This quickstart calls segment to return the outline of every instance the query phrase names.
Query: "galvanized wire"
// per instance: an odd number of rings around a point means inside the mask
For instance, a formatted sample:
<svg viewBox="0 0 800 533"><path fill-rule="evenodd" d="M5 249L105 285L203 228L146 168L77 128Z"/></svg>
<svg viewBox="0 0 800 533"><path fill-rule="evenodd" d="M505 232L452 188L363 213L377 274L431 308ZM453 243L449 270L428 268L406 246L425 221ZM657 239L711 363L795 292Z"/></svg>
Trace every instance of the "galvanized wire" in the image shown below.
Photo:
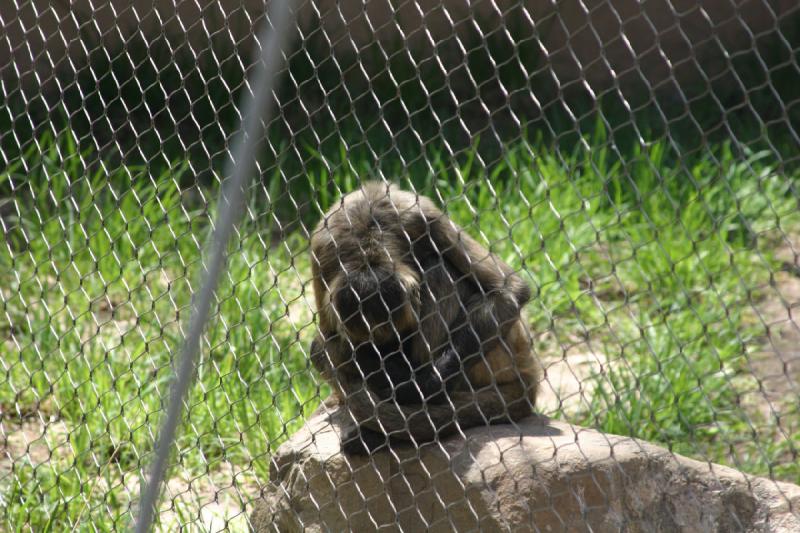
<svg viewBox="0 0 800 533"><path fill-rule="evenodd" d="M799 97L800 9L791 2L776 1L520 2L303 2L286 21L277 12L286 2L54 2L14 0L0 7L0 352L0 529L128 529L141 511L139 530L147 530L152 509L157 528L244 529L263 492L301 487L271 484L283 471L278 448L317 414L331 387L309 363L310 345L320 325L312 290L309 241L323 213L367 180L390 182L429 197L469 234L512 266L533 289L526 312L544 374L536 411L559 420L656 442L672 451L781 481L800 482L800 342ZM457 511L479 522L480 510L437 493L414 494L415 478L392 470L381 481L410 493L409 499L388 504L399 515L418 515L421 527L455 527ZM363 509L339 502L340 514L359 524L382 525L370 506L378 497L363 493ZM297 48L265 44L261 26L299 34ZM559 513L550 493L535 511ZM330 493L360 492L357 482ZM581 494L563 498L584 510ZM317 500L319 514L338 503Z"/></svg>
<svg viewBox="0 0 800 533"><path fill-rule="evenodd" d="M286 55L285 49L293 24L290 0L276 0L272 8L270 24L265 26L258 40L261 57L257 63L252 93L245 91L246 102L243 106L243 124L225 173L229 178L222 186L217 219L200 290L194 298L190 322L180 357L180 364L170 388L170 398L166 415L159 435L150 477L142 495L140 515L136 525L136 533L145 533L150 530L156 510L155 506L167 468L167 464L182 415L186 395L193 382L200 338L205 329L212 300L224 265L229 242L246 204L245 190L257 168L257 153L264 140L264 124L270 121L273 88L276 84L277 74Z"/></svg>

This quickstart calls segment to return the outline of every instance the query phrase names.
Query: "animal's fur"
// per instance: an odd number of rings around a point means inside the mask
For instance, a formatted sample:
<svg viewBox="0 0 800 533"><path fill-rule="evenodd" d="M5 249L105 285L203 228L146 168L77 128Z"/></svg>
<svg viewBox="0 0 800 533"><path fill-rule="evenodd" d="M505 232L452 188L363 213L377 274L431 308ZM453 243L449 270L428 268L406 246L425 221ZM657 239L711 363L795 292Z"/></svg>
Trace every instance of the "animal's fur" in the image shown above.
<svg viewBox="0 0 800 533"><path fill-rule="evenodd" d="M422 443L471 426L519 419L531 413L536 395L540 369L531 352L530 334L520 312L530 296L529 286L507 265L484 248L452 222L429 199L382 183L372 182L342 198L321 220L311 238L313 284L320 329L310 351L314 365L334 387L335 401L345 400L358 425L345 434L350 443L345 449L356 452L371 449L390 437Z"/></svg>

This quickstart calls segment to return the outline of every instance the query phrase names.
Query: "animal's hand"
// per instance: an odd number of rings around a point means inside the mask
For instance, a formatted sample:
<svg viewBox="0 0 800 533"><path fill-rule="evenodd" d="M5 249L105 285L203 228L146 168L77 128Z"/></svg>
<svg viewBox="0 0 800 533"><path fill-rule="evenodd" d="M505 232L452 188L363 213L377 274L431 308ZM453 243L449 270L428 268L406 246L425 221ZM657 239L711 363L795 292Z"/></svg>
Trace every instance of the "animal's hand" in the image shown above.
<svg viewBox="0 0 800 533"><path fill-rule="evenodd" d="M317 335L312 342L310 348L310 359L315 368L328 380L335 380L341 382L353 376L357 371L352 351L347 348L338 336L327 339L323 339L322 335Z"/></svg>
<svg viewBox="0 0 800 533"><path fill-rule="evenodd" d="M446 386L449 379L455 375L461 372L462 368L461 362L461 358L457 351L453 348L449 346L434 363L434 367L439 375L442 383Z"/></svg>

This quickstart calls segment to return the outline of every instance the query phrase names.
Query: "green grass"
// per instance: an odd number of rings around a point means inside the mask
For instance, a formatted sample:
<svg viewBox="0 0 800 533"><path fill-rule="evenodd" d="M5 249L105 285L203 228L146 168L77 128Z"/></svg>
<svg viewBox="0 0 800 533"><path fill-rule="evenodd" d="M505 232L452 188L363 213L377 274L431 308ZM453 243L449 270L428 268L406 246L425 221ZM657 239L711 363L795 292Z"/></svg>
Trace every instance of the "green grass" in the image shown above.
<svg viewBox="0 0 800 533"><path fill-rule="evenodd" d="M309 367L305 352L314 329L306 236L303 232L340 193L357 187L359 177L394 176L403 184L435 197L458 223L527 276L535 292L528 313L540 355L559 357L561 348L589 338L610 363L590 378L597 386L589 401L570 421L666 444L681 453L800 483L798 434L781 435L771 420L741 406L740 395L753 389L746 377L748 351L764 333L749 304L762 297L781 268L775 235L800 233L797 185L800 172L778 168L769 152L740 152L722 142L684 157L680 148L661 140L617 154L603 127L566 149L534 136L506 145L499 158L485 166L477 146L455 157L433 142L415 160L387 156L378 167L367 146L303 147L304 171L285 191L275 170L252 190L250 211L234 244L202 346L203 355L176 448L174 476L203 477L229 463L241 471L237 483L267 480L269 453L297 428L328 392ZM57 530L76 527L109 530L127 525L138 494L138 474L151 460L153 440L201 265L199 252L209 235L215 188L193 183L190 165L173 163L154 174L154 166L100 165L98 156L67 133L56 139L46 136L10 162L0 178L0 189L14 204L4 221L8 233L0 252L0 337L6 339L0 364L0 422L13 425L36 415L64 422L67 433L50 436L65 443L47 462L16 460L11 474L0 478L0 516L12 529ZM781 427L800 432L800 413L795 411ZM177 512L188 519L195 513L190 506Z"/></svg>

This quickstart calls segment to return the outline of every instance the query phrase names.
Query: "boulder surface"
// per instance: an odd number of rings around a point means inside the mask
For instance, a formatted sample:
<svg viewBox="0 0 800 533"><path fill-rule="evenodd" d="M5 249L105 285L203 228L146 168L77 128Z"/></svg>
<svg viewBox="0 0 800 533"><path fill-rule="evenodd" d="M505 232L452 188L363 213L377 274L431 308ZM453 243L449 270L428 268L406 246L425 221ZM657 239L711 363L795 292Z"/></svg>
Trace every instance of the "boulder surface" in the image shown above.
<svg viewBox="0 0 800 533"><path fill-rule="evenodd" d="M406 444L366 457L344 456L340 451L338 432L343 411L317 412L306 425L278 449L271 459L270 479L250 518L254 532L335 531L583 531L701 532L764 531L800 532L800 486L747 475L727 467L685 458L655 445L535 416L514 425L500 425L469 429L462 435L417 448Z"/></svg>

